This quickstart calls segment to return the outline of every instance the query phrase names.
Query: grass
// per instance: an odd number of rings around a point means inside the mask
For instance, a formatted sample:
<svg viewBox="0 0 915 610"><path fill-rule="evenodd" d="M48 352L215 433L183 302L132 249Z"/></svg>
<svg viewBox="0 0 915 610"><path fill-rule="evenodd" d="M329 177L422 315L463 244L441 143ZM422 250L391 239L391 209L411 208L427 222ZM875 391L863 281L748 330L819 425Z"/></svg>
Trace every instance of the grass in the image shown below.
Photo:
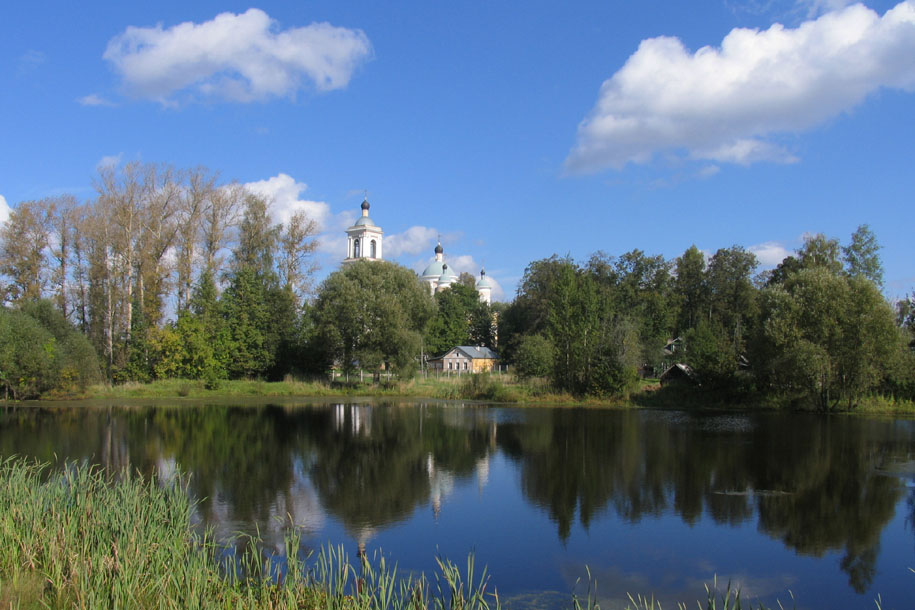
<svg viewBox="0 0 915 610"><path fill-rule="evenodd" d="M296 532L287 534L284 557L265 555L257 538L243 538L240 553L226 553L227 547L215 543L207 534L197 534L191 524L192 505L179 477L161 483L125 472L113 480L100 469L82 465L69 465L60 472L49 473L47 466L15 458L0 462L0 606L4 608L308 608L390 610L415 608L481 610L501 607L497 595L490 593L485 569L476 577L471 556L465 570L442 558L431 582L423 575L399 575L383 556L352 561L341 547L323 549L315 559L303 556Z"/></svg>

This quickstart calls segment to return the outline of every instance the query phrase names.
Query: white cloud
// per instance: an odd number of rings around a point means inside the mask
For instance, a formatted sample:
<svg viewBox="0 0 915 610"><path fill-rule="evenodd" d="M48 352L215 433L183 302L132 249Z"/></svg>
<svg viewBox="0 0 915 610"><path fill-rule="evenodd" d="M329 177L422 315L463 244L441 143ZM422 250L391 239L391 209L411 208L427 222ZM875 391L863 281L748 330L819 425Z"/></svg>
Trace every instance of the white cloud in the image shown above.
<svg viewBox="0 0 915 610"><path fill-rule="evenodd" d="M720 166L714 165L708 165L701 168L698 172L698 177L703 178L709 178L716 175L720 172Z"/></svg>
<svg viewBox="0 0 915 610"><path fill-rule="evenodd" d="M116 105L114 103L94 93L78 98L76 101L83 106L107 106L112 107Z"/></svg>
<svg viewBox="0 0 915 610"><path fill-rule="evenodd" d="M432 245L438 234L437 229L421 226L413 226L402 232L397 234L388 235L384 237L384 256L387 258L395 258L401 255L413 255L418 254L427 250L431 252L434 249Z"/></svg>
<svg viewBox="0 0 915 610"><path fill-rule="evenodd" d="M97 162L96 167L98 170L107 169L113 168L117 166L121 163L123 157L123 153L119 153L116 155L110 155L104 156Z"/></svg>
<svg viewBox="0 0 915 610"><path fill-rule="evenodd" d="M301 194L307 189L307 184L298 181L284 173L279 174L266 180L251 182L244 184L245 188L262 197L268 202L269 206L268 210L274 222L281 223L287 222L295 212L303 211L309 219L313 220L317 223L319 231L327 230L330 217L330 210L328 204L324 202L300 199Z"/></svg>
<svg viewBox="0 0 915 610"><path fill-rule="evenodd" d="M10 206L8 205L4 196L0 195L0 225L6 222L9 217L11 210Z"/></svg>
<svg viewBox="0 0 915 610"><path fill-rule="evenodd" d="M103 56L122 78L126 91L134 96L170 103L170 95L189 89L191 97L215 98L244 102L291 95L310 84L316 91L326 91L345 87L357 67L372 55L371 43L362 31L333 26L327 23L314 23L307 26L280 30L274 20L261 10L252 8L242 14L222 13L209 21L201 23L184 22L169 28L131 26L110 41Z"/></svg>
<svg viewBox="0 0 915 610"><path fill-rule="evenodd" d="M781 263L784 259L792 254L785 246L777 242L772 241L750 246L747 250L752 253L755 254L761 265L765 267L774 267Z"/></svg>
<svg viewBox="0 0 915 610"><path fill-rule="evenodd" d="M586 172L650 161L657 152L686 152L688 158L747 164L761 161L794 162L796 158L768 137L808 129L850 109L881 87L915 90L915 0L906 0L881 16L860 4L823 15L792 29L776 24L767 30L733 29L718 47L704 47L691 54L676 37L661 37L643 40L638 49L614 75L603 83L595 108L578 127L577 143L564 163L569 171Z"/></svg>

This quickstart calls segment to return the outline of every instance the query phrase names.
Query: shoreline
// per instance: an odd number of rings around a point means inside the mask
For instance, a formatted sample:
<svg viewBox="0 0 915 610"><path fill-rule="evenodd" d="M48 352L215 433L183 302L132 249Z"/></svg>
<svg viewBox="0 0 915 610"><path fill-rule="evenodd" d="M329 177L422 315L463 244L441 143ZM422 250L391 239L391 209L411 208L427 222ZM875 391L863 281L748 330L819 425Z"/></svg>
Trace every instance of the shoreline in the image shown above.
<svg viewBox="0 0 915 610"><path fill-rule="evenodd" d="M62 406L68 403L107 403L120 400L136 401L141 404L149 401L172 400L189 405L205 402L244 401L254 399L401 399L471 401L522 407L529 406L616 408L667 408L703 411L715 410L817 412L812 409L799 407L789 399L762 395L704 392L687 389L662 388L652 380L643 380L639 389L627 397L580 397L552 392L546 384L538 381L521 382L508 375L491 375L479 381L480 376L417 378L406 381L359 382L297 381L226 380L211 388L204 380L169 379L146 383L130 382L120 385L94 385L81 392L50 393L37 400L17 401L0 400L3 405L25 405ZM915 401L897 401L890 397L875 395L865 398L852 410L839 409L827 412L831 414L863 415L915 416Z"/></svg>

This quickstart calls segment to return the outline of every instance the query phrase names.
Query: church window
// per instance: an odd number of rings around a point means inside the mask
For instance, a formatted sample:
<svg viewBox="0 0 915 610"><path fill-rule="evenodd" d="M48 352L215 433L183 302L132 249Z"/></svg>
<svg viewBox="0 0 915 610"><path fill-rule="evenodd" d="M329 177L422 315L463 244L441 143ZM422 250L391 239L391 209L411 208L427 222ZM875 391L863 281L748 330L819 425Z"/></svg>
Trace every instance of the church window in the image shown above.
<svg viewBox="0 0 915 610"><path fill-rule="evenodd" d="M374 258L378 257L376 255L376 242L377 241L373 240L370 243L370 257L374 259Z"/></svg>
<svg viewBox="0 0 915 610"><path fill-rule="evenodd" d="M355 258L359 258L360 256L360 244L359 239L355 239L354 242L354 252L353 257Z"/></svg>

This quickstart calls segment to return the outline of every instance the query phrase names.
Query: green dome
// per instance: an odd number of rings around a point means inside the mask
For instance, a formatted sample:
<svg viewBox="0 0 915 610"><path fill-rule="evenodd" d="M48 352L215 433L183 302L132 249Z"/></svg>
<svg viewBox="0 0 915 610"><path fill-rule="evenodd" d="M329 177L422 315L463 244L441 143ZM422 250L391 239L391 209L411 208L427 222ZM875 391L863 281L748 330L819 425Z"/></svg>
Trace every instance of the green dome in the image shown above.
<svg viewBox="0 0 915 610"><path fill-rule="evenodd" d="M437 279L442 274L443 270L444 263L441 261L433 261L426 267L421 276L425 279L431 279L433 278Z"/></svg>

